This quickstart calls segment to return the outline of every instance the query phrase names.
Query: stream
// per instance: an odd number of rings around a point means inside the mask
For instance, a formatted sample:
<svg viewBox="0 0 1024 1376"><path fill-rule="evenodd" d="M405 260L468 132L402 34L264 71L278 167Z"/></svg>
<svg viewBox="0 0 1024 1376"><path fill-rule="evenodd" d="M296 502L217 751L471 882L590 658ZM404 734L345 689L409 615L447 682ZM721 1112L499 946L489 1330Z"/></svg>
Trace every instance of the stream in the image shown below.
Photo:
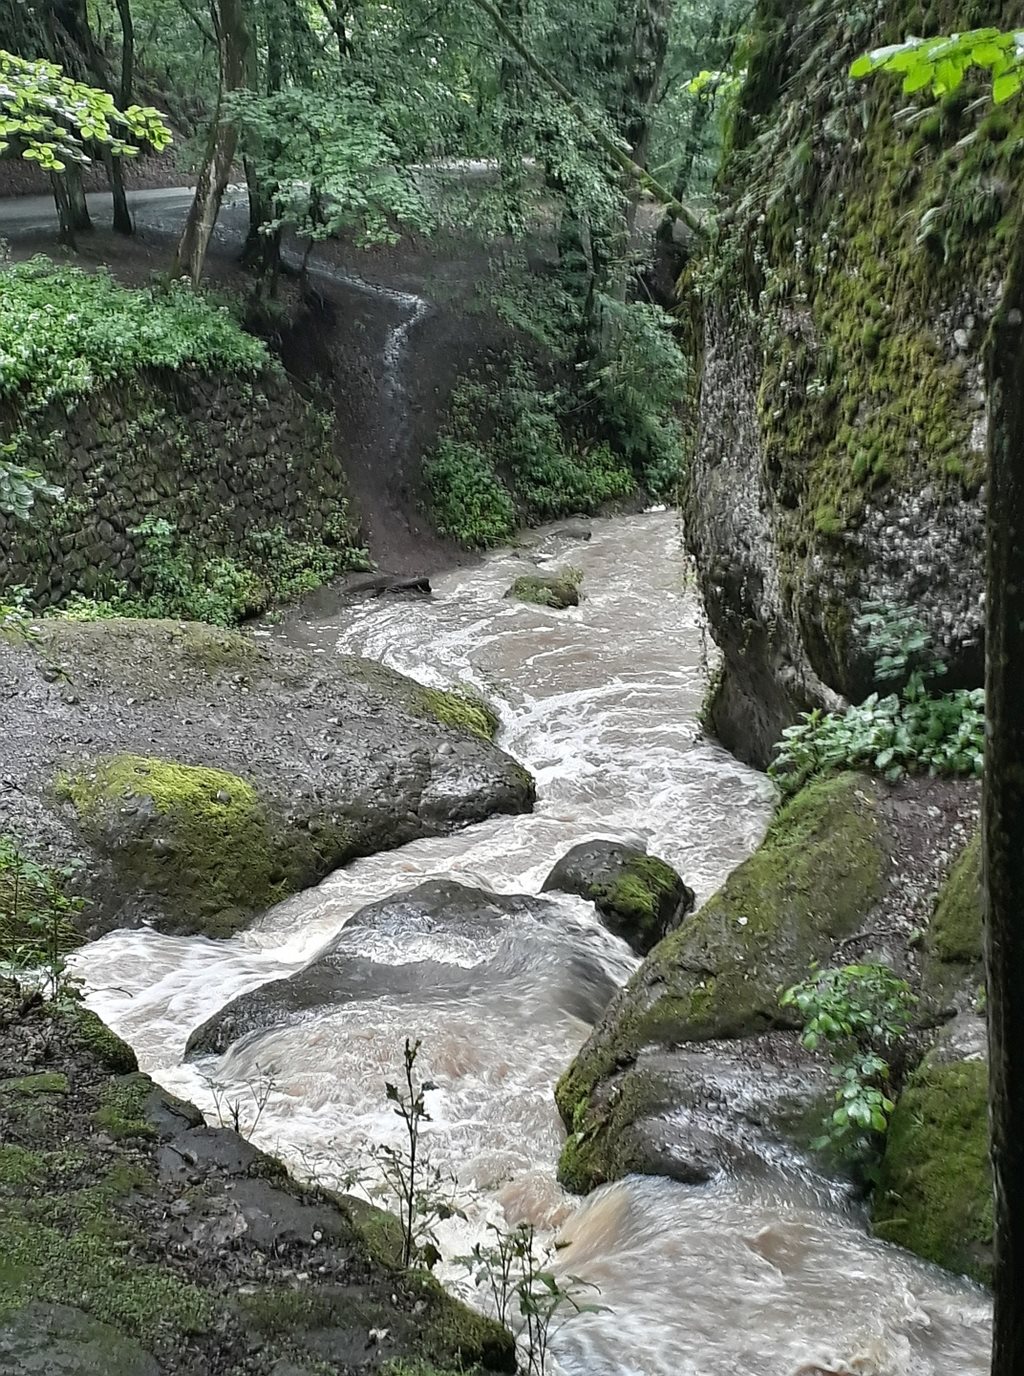
<svg viewBox="0 0 1024 1376"><path fill-rule="evenodd" d="M136 1049L142 1068L218 1121L233 1101L254 1142L286 1160L300 1174L338 1183L374 1142L398 1139L382 1082L398 1075L404 1037L422 1038L420 1073L434 1081L425 1136L432 1162L455 1174L467 1217L442 1229L443 1277L455 1287L464 1273L450 1260L487 1235L487 1223L530 1221L544 1237L563 1236L558 1268L597 1286L601 1312L571 1318L554 1341L560 1376L807 1376L835 1372L872 1376L981 1376L988 1371L989 1300L981 1291L872 1238L839 1190L799 1166L689 1188L656 1178L629 1178L580 1201L563 1194L553 1174L563 1136L551 1090L589 1030L558 995L576 953L622 983L638 963L582 900L557 896L565 964L558 973L528 960L495 980L397 998L381 988L365 999L244 1038L220 1057L182 1063L188 1033L233 997L302 967L365 905L435 877L507 893L536 894L553 863L573 844L595 836L642 840L676 866L703 901L759 842L772 807L768 781L701 737L696 716L706 683L699 598L686 582L673 513L595 521L588 544L557 530L537 534L530 549L504 553L435 580L434 599L346 604L326 589L272 634L285 636L318 654L362 653L436 686L464 685L484 693L502 715L501 745L535 773L537 809L357 862L271 911L254 928L226 942L117 931L85 948L75 960L95 1010ZM504 600L503 591L533 562L569 563L584 571L584 602L563 614ZM368 929L369 953L392 963L430 958L472 969L477 958L465 940L420 934L408 942Z"/></svg>

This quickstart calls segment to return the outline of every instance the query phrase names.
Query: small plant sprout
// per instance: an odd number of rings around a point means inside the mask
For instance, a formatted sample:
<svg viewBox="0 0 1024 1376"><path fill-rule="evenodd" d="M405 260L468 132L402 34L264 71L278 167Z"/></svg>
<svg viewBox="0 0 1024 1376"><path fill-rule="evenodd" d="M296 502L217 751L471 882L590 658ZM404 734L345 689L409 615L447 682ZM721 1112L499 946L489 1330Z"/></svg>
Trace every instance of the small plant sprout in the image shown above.
<svg viewBox="0 0 1024 1376"><path fill-rule="evenodd" d="M575 1276L559 1277L551 1267L553 1249L538 1250L534 1225L525 1223L510 1229L489 1225L495 1241L489 1246L477 1242L470 1255L459 1259L469 1272L476 1286L487 1293L496 1319L516 1334L524 1365L520 1368L525 1376L545 1376L552 1341L567 1320L577 1314L607 1312L607 1308L585 1298L598 1292L598 1287Z"/></svg>

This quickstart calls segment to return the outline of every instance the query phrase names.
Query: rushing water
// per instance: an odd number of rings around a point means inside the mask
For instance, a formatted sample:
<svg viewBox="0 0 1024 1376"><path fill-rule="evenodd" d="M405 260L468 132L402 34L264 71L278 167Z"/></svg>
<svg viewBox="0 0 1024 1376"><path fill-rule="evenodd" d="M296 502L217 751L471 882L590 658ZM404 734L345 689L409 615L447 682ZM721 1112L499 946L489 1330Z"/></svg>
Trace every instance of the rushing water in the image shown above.
<svg viewBox="0 0 1024 1376"><path fill-rule="evenodd" d="M550 533L528 554L506 553L438 580L432 602L381 601L348 609L316 598L308 622L293 621L281 631L320 654L361 652L438 686L461 683L483 691L502 713L502 745L535 772L540 800L532 816L496 819L457 834L358 862L275 909L253 929L225 943L136 932L112 933L79 957L96 1009L135 1046L144 1069L215 1116L232 1099L250 1124L265 1097L253 1139L303 1171L337 1181L371 1142L391 1137L397 1125L382 1095L407 1035L423 1038L423 1072L436 1082L427 1134L432 1159L457 1173L469 1217L443 1235L447 1253L463 1252L491 1220L528 1221L568 1238L559 1266L599 1285L606 1312L574 1318L557 1338L558 1364L566 1376L791 1376L823 1370L884 1376L980 1376L987 1370L988 1306L981 1293L873 1240L827 1189L793 1179L723 1180L697 1190L654 1179L631 1179L598 1192L579 1207L555 1184L554 1165L563 1135L552 1102L552 1085L588 1032L561 995L569 960L557 971L529 962L491 986L467 981L460 995L379 996L244 1039L219 1058L181 1064L188 1032L236 995L301 967L361 906L431 878L445 877L503 892L536 893L553 862L576 842L596 835L640 839L673 862L704 899L759 841L771 804L767 781L700 737L694 718L705 686L697 599L684 585L673 516L654 514L596 524L589 545ZM585 573L581 608L559 613L503 600L503 591L532 559L577 564ZM622 982L637 962L581 900L560 898L560 942ZM434 936L403 944L369 932L367 953L393 963L426 958L472 967L478 957L463 941Z"/></svg>

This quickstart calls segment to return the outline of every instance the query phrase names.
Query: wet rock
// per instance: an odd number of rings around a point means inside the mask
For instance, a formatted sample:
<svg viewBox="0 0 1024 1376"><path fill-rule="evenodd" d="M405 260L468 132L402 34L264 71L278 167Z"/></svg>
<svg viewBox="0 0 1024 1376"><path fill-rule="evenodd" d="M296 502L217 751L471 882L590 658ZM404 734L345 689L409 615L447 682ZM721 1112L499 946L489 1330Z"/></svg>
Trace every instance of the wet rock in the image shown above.
<svg viewBox="0 0 1024 1376"><path fill-rule="evenodd" d="M991 1284L993 1255L993 1191L988 1132L988 1070L985 1058L985 1023L970 1015L961 1015L944 1033L901 1093L891 1120L873 1208L874 1233L948 1268Z"/></svg>
<svg viewBox="0 0 1024 1376"><path fill-rule="evenodd" d="M541 573L524 575L516 579L505 594L507 598L539 605L557 610L561 610L578 605L580 600L579 587L580 578L574 570L562 569L550 574Z"/></svg>
<svg viewBox="0 0 1024 1376"><path fill-rule="evenodd" d="M109 1324L101 1322L71 1306L32 1301L0 1321L0 1372L10 1376L161 1376L161 1369L153 1358L134 1342Z"/></svg>
<svg viewBox="0 0 1024 1376"><path fill-rule="evenodd" d="M590 1023L597 1020L617 986L596 955L567 941L565 913L554 903L530 896L494 894L448 881L431 881L358 911L320 954L299 972L239 996L190 1035L187 1056L222 1052L240 1037L309 1016L321 1009L366 999L416 997L464 998L529 980L533 998L540 983L561 1008ZM423 958L408 960L410 948L424 950Z"/></svg>
<svg viewBox="0 0 1024 1376"><path fill-rule="evenodd" d="M794 1028L790 1012L779 1006L779 990L805 976L812 961L827 961L837 941L859 931L886 887L894 845L876 783L862 776L847 774L809 786L780 811L760 849L731 875L724 887L692 918L666 936L616 998L557 1087L556 1098L570 1136L561 1171L578 1188L587 1184L586 1173L573 1159L574 1150L604 1130L608 1118L602 1106L608 1082L634 1064L645 1048L681 1047L687 1056L692 1045ZM628 1104L616 1115L615 1132L621 1131Z"/></svg>
<svg viewBox="0 0 1024 1376"><path fill-rule="evenodd" d="M113 620L93 623L47 623L37 643L0 643L0 696L10 696L9 729L0 745L0 768L14 783L0 798L0 829L34 844L51 865L82 861L87 905L80 918L82 933L94 936L112 927L148 924L173 932L226 936L271 905L350 860L503 813L530 810L534 783L523 767L492 745L498 721L486 704L462 695L424 687L375 663L350 657L317 658L280 644L193 623ZM38 665L54 668L53 685L39 680Z"/></svg>
<svg viewBox="0 0 1024 1376"><path fill-rule="evenodd" d="M832 1105L834 1086L825 1065L804 1053L795 1034L776 1033L747 1041L694 1044L669 1052L652 1049L641 1052L634 1064L603 1082L590 1100L580 1131L570 1137L558 1170L562 1183L579 1194L632 1173L665 1176L689 1184L704 1183L725 1173L760 1173L767 1163L783 1169L796 1147L805 1150L820 1133L823 1120Z"/></svg>
<svg viewBox="0 0 1024 1376"><path fill-rule="evenodd" d="M542 891L559 891L576 894L594 903L609 930L623 939L640 955L645 955L694 908L695 895L671 866L641 849L611 840L594 840L577 845L556 864L544 883Z"/></svg>

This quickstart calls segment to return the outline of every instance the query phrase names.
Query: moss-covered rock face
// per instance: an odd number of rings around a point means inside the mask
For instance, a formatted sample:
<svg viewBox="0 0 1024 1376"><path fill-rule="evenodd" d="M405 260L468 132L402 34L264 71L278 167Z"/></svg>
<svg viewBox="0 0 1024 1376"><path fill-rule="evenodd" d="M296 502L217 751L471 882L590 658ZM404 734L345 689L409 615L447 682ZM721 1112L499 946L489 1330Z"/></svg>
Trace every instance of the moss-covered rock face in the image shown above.
<svg viewBox="0 0 1024 1376"><path fill-rule="evenodd" d="M755 13L749 63L720 189L733 205L703 276L703 380L697 453L689 471L685 526L726 670L710 721L748 759L763 762L782 728L807 706L829 703L832 691L858 701L870 690L873 663L854 622L867 599L914 609L930 629L951 670L947 683L976 686L982 674L981 554L985 397L980 350L1022 198L1024 116L975 102L969 85L933 105L922 97L922 118L893 121L907 101L897 80L851 81L848 66L859 53L914 34L959 31L975 23L1012 27L1020 17L1012 4L919 0L864 7L858 16L804 0L788 5L762 0Z"/></svg>
<svg viewBox="0 0 1024 1376"><path fill-rule="evenodd" d="M170 620L111 620L90 623L46 622L38 640L0 643L0 691L10 706L8 731L0 745L0 770L17 785L0 794L0 834L9 833L54 868L82 861L73 889L89 901L77 922L85 935L144 922L171 931L225 936L263 909L350 860L504 812L528 811L534 800L534 782L521 766L493 745L498 720L484 702L458 693L428 688L381 665L349 656L320 660L275 641L262 643L240 633Z"/></svg>
<svg viewBox="0 0 1024 1376"><path fill-rule="evenodd" d="M559 891L577 894L594 903L608 928L630 944L638 954L645 955L692 910L695 898L676 871L664 861L635 848L617 842L597 840L576 846L557 863L544 882L543 891Z"/></svg>
<svg viewBox="0 0 1024 1376"><path fill-rule="evenodd" d="M874 1203L873 1222L876 1234L952 1270L990 1284L992 1272L993 1198L989 1150L987 1106L988 1078L986 1066L981 1060L938 1062L929 1058L911 1079L901 1095L892 1118Z"/></svg>
<svg viewBox="0 0 1024 1376"><path fill-rule="evenodd" d="M386 1244L389 1221L365 1203L351 1209L345 1200L295 1184L280 1165L232 1132L206 1127L197 1109L162 1092L143 1074L111 1074L110 1047L77 1002L43 1003L17 1013L22 996L13 986L0 984L0 1245L0 1370L75 1373L81 1376L193 1376L197 1372L245 1372L252 1376L278 1376L285 1371L362 1376L372 1348L374 1370L510 1373L516 1369L512 1339L499 1325L459 1305L430 1276L403 1272Z"/></svg>
<svg viewBox="0 0 1024 1376"><path fill-rule="evenodd" d="M240 778L219 770L123 754L82 766L58 777L57 795L72 802L87 837L110 860L119 883L151 892L180 914L181 924L215 937L228 935L256 912L266 909L294 888L302 873L287 875L288 854L253 786Z"/></svg>
<svg viewBox="0 0 1024 1376"><path fill-rule="evenodd" d="M580 576L575 570L560 569L556 573L523 575L516 579L506 594L507 598L560 610L579 605L580 598L579 588Z"/></svg>
<svg viewBox="0 0 1024 1376"><path fill-rule="evenodd" d="M726 884L698 913L660 943L611 1006L559 1084L555 1093L565 1126L572 1134L587 1134L599 1126L600 1112L591 1120L595 1091L607 1078L632 1063L643 1048L746 1036L793 1025L779 1005L779 989L803 977L812 961L826 961L836 941L859 929L881 894L889 871L892 840L879 808L877 786L862 776L846 774L808 786L780 811L760 849L731 875ZM567 1179L581 1174L569 1164L580 1140L571 1138L563 1163Z"/></svg>
<svg viewBox="0 0 1024 1376"><path fill-rule="evenodd" d="M984 985L982 887L980 835L975 835L953 866L940 893L925 937L922 967L922 987L926 1009L941 1013L950 1008L963 1008L975 1005L981 996Z"/></svg>

